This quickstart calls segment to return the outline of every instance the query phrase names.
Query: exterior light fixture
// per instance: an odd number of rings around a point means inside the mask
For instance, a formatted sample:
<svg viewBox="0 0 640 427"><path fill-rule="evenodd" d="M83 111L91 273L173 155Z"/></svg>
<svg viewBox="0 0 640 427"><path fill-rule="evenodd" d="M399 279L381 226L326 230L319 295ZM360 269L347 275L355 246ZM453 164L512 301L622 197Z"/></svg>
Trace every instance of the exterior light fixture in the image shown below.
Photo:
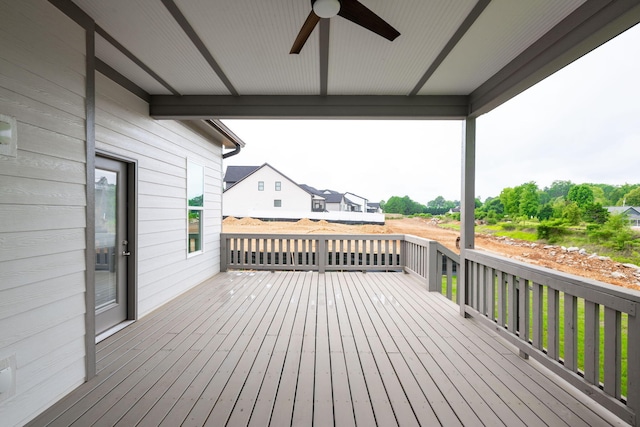
<svg viewBox="0 0 640 427"><path fill-rule="evenodd" d="M313 10L316 15L321 18L331 18L337 15L340 9L340 2L337 0L316 0L313 5Z"/></svg>

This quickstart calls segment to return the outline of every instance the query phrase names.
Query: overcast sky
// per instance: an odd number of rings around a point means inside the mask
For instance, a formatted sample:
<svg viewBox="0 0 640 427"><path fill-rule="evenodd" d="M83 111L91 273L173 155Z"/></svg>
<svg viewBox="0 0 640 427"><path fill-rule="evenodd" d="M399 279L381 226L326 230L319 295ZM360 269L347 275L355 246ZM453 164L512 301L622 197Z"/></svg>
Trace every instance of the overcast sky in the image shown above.
<svg viewBox="0 0 640 427"><path fill-rule="evenodd" d="M615 184L640 183L640 26L636 26L477 120L476 195L484 200L498 195L503 189L534 180L541 189L556 180ZM414 200L424 204L440 195L449 200L459 200L461 183L461 153L463 121L371 121L323 120L316 121L286 120L224 120L225 124L247 144L241 153L224 161L224 168L230 165L260 165L266 162L297 183L344 192L351 192L373 201L387 200L392 196L409 196Z"/></svg>

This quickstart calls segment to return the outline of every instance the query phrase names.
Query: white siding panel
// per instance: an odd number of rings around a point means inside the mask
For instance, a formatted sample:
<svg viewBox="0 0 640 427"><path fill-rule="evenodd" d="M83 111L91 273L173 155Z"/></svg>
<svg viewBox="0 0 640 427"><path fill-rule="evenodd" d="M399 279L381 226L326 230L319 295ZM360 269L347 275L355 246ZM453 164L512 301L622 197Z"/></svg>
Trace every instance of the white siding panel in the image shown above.
<svg viewBox="0 0 640 427"><path fill-rule="evenodd" d="M46 255L58 252L65 252L85 249L85 234L83 230L79 229L62 229L60 230L28 231L15 233L5 233L2 237L2 245L0 245L0 261L6 261L22 259Z"/></svg>
<svg viewBox="0 0 640 427"><path fill-rule="evenodd" d="M64 134L57 133L53 133L46 129L20 122L18 124L18 133L20 141L19 150L25 152L36 153L49 156L53 158L58 158L67 161L72 161L84 164L86 155L86 151L84 137L81 139L74 138Z"/></svg>
<svg viewBox="0 0 640 427"><path fill-rule="evenodd" d="M18 150L16 159L0 156L0 324L0 359L11 356L16 359L16 394L0 403L0 425L22 425L84 381L85 375L85 246L86 205L85 166L85 32L46 0L0 0L3 24L0 28L0 113L15 117L18 125Z"/></svg>
<svg viewBox="0 0 640 427"><path fill-rule="evenodd" d="M219 235L221 228L220 193L222 172L222 149L220 144L211 141L189 125L174 121L156 121L148 117L148 104L123 89L98 73L96 145L99 149L136 160L138 165L138 313L144 315L211 276L219 272ZM187 159L205 166L205 192L204 251L199 255L187 257L187 241L186 173ZM218 244L207 244L217 240Z"/></svg>
<svg viewBox="0 0 640 427"><path fill-rule="evenodd" d="M84 162L72 161L35 153L20 150L19 154L16 159L12 162L7 161L0 170L0 176L8 177L20 175L21 177L71 183L82 184L83 188L86 179ZM21 137L21 142L24 142L23 133L17 132Z"/></svg>
<svg viewBox="0 0 640 427"><path fill-rule="evenodd" d="M0 292L0 320L21 313L30 311L54 301L64 300L84 291L84 272L71 273L72 274L50 279L36 283L6 290Z"/></svg>
<svg viewBox="0 0 640 427"><path fill-rule="evenodd" d="M75 206L15 205L5 205L0 202L0 229L0 233L9 232L24 232L56 229L56 230L77 228L79 224L85 224L85 218L86 216L85 207ZM84 232L84 228L80 229Z"/></svg>
<svg viewBox="0 0 640 427"><path fill-rule="evenodd" d="M86 197L85 190L85 185L70 183L39 180L23 177L17 177L3 176L0 182L0 198L4 203L11 204L28 204L70 206L85 206Z"/></svg>
<svg viewBox="0 0 640 427"><path fill-rule="evenodd" d="M56 254L41 255L37 257L24 259L12 260L0 263L0 291L27 285L33 283L39 282L85 270L84 261L84 251L75 251ZM52 288L51 292L56 291Z"/></svg>

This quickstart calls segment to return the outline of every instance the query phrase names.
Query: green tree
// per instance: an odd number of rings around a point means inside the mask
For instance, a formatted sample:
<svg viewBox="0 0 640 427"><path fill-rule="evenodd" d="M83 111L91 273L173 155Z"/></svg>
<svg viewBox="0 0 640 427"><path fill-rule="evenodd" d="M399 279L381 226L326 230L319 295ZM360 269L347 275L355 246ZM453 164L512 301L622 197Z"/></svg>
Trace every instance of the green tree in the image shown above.
<svg viewBox="0 0 640 427"><path fill-rule="evenodd" d="M604 224L607 220L609 216L609 212L599 203L596 203L585 206L582 218L587 222L599 224Z"/></svg>
<svg viewBox="0 0 640 427"><path fill-rule="evenodd" d="M574 184L570 181L557 180L552 183L550 187L543 189L549 195L550 199L555 199L559 197L566 197L570 189Z"/></svg>
<svg viewBox="0 0 640 427"><path fill-rule="evenodd" d="M576 185L571 188L566 198L568 200L576 203L580 209L584 209L586 206L594 203L594 195L592 190L590 186L586 184L579 184L581 185Z"/></svg>
<svg viewBox="0 0 640 427"><path fill-rule="evenodd" d="M504 207L505 214L514 217L518 215L519 211L519 191L514 188L508 188L503 189L499 197L501 202Z"/></svg>
<svg viewBox="0 0 640 427"><path fill-rule="evenodd" d="M581 218L581 210L576 202L571 202L566 205L563 211L562 217L571 225L579 225Z"/></svg>
<svg viewBox="0 0 640 427"><path fill-rule="evenodd" d="M384 205L385 212L390 213L396 213L406 215L410 215L420 213L426 213L426 206L414 201L408 196L399 197L397 196L392 196Z"/></svg>
<svg viewBox="0 0 640 427"><path fill-rule="evenodd" d="M438 196L433 200L432 200L427 203L427 207L432 208L445 208L446 201L444 197L442 196Z"/></svg>
<svg viewBox="0 0 640 427"><path fill-rule="evenodd" d="M498 216L503 216L504 214L504 206L501 201L500 198L488 198L485 202L483 206L487 213L493 212Z"/></svg>
<svg viewBox="0 0 640 427"><path fill-rule="evenodd" d="M593 193L594 197L594 203L596 203L605 206L609 204L607 199L603 188L597 185L590 185L590 187Z"/></svg>
<svg viewBox="0 0 640 427"><path fill-rule="evenodd" d="M624 197L626 206L640 206L640 187L638 187L628 192Z"/></svg>
<svg viewBox="0 0 640 427"><path fill-rule="evenodd" d="M384 205L384 209L386 213L390 213L403 214L405 207L402 198L396 196L392 196Z"/></svg>
<svg viewBox="0 0 640 427"><path fill-rule="evenodd" d="M537 215L539 209L538 188L534 182L531 182L520 185L520 193L518 211L521 216L529 217L533 217Z"/></svg>
<svg viewBox="0 0 640 427"><path fill-rule="evenodd" d="M627 184L623 184L625 185L618 186L610 193L609 199L612 205L618 206L622 206L625 201L625 196L630 192L636 188L640 187L640 184L633 185Z"/></svg>
<svg viewBox="0 0 640 427"><path fill-rule="evenodd" d="M548 220L553 217L554 212L553 207L550 203L546 203L539 208L537 216L540 221L544 221Z"/></svg>

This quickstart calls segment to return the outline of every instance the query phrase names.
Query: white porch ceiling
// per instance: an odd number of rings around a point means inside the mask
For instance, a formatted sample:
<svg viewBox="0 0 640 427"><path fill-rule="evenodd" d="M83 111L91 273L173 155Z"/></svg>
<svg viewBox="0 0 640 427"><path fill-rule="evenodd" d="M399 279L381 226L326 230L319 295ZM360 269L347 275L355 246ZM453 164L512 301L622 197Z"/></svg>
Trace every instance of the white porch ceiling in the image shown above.
<svg viewBox="0 0 640 427"><path fill-rule="evenodd" d="M96 52L98 59L151 95L152 114L158 117L191 118L219 117L280 117L297 113L306 117L384 117L462 117L486 112L640 21L640 0L406 0L400 1L360 0L402 34L391 42L338 16L317 26L299 55L290 55L289 50L311 8L310 0L72 0L98 25ZM322 43L324 31L328 31L328 42Z"/></svg>

